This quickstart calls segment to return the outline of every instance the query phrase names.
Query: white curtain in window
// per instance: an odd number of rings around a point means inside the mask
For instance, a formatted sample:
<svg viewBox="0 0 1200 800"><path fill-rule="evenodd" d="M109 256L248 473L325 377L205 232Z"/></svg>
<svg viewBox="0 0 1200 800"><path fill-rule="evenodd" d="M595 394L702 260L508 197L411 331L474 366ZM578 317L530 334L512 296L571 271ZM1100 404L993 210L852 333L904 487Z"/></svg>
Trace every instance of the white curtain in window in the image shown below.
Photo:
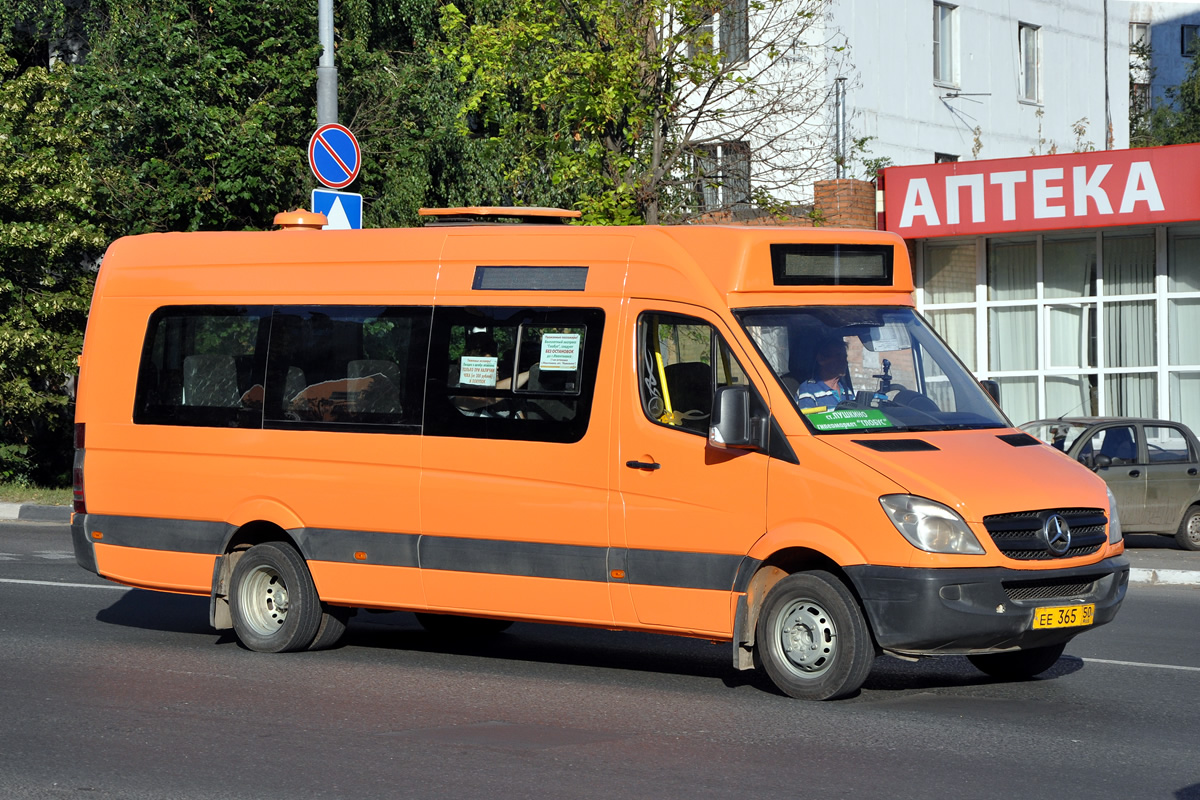
<svg viewBox="0 0 1200 800"><path fill-rule="evenodd" d="M1044 296L1048 298L1076 298L1095 295L1096 257L1096 236L1081 239L1063 240L1045 239L1043 248Z"/></svg>
<svg viewBox="0 0 1200 800"><path fill-rule="evenodd" d="M931 310L926 313L932 326L962 360L970 370L975 371L976 353L975 315L974 309L957 309L953 310Z"/></svg>
<svg viewBox="0 0 1200 800"><path fill-rule="evenodd" d="M1094 322L1094 304L1076 305L1049 306L1047 310L1048 322L1049 368L1071 367L1092 367L1093 363L1091 342Z"/></svg>
<svg viewBox="0 0 1200 800"><path fill-rule="evenodd" d="M1200 365L1200 299L1169 300L1168 326L1169 365Z"/></svg>
<svg viewBox="0 0 1200 800"><path fill-rule="evenodd" d="M1037 307L1011 307L991 308L988 314L989 366L991 371L1019 370L1037 369Z"/></svg>
<svg viewBox="0 0 1200 800"><path fill-rule="evenodd" d="M1187 372L1170 374L1169 386L1170 404L1170 419L1183 423L1194 430L1200 430L1200 372Z"/></svg>
<svg viewBox="0 0 1200 800"><path fill-rule="evenodd" d="M1037 392L1036 379L1032 377L1013 377L1009 378L996 378L1001 388L1001 408L1011 420L1015 424L1019 425L1038 418L1037 405Z"/></svg>
<svg viewBox="0 0 1200 800"><path fill-rule="evenodd" d="M1063 376L1047 377L1045 384L1046 402L1045 416L1051 418L1073 415L1093 415L1098 413L1093 386L1094 376Z"/></svg>
<svg viewBox="0 0 1200 800"><path fill-rule="evenodd" d="M1156 362L1156 343L1155 302L1151 300L1107 303L1104 308L1105 338L1105 365L1109 367L1145 367L1154 366Z"/></svg>
<svg viewBox="0 0 1200 800"><path fill-rule="evenodd" d="M1106 392L1106 415L1157 417L1157 380L1153 374L1120 374L1107 376L1105 380Z"/></svg>
<svg viewBox="0 0 1200 800"><path fill-rule="evenodd" d="M1168 258L1169 292L1200 292L1200 236L1182 236L1171 236Z"/></svg>
<svg viewBox="0 0 1200 800"><path fill-rule="evenodd" d="M1154 292L1155 260L1155 238L1153 234L1139 236L1105 237L1103 247L1103 274L1105 295L1149 294Z"/></svg>
<svg viewBox="0 0 1200 800"><path fill-rule="evenodd" d="M987 270L988 274L989 300L1008 300L1031 299L1036 298L1036 267L1037 263L1036 242L1009 243L1005 242L989 242Z"/></svg>

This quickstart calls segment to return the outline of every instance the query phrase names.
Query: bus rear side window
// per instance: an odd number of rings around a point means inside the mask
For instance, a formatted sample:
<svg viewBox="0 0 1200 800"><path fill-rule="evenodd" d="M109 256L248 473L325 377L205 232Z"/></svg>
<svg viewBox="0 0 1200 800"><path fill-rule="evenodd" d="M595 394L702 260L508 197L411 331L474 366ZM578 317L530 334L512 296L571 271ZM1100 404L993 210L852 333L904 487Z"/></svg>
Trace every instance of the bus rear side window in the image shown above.
<svg viewBox="0 0 1200 800"><path fill-rule="evenodd" d="M265 412L268 427L351 431L356 429L411 433L420 433L431 308L425 307L381 307L315 306L307 307L276 307L272 325Z"/></svg>
<svg viewBox="0 0 1200 800"><path fill-rule="evenodd" d="M268 307L224 306L220 307L168 307L157 310L151 317L141 359L133 421L139 424L184 425L219 427L260 427L262 419L262 388L270 317Z"/></svg>

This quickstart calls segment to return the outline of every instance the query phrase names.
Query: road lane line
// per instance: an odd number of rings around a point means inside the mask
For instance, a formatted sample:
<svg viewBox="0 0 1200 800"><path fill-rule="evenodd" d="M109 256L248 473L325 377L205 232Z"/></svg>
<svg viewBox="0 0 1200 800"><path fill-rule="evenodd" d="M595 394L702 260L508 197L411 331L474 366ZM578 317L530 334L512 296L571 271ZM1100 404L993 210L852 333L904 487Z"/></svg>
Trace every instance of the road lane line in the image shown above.
<svg viewBox="0 0 1200 800"><path fill-rule="evenodd" d="M1193 671L1200 672L1200 667L1157 664L1092 658L1081 658L1085 662L1127 666L1144 667L1162 669L1185 671Z"/></svg>
<svg viewBox="0 0 1200 800"><path fill-rule="evenodd" d="M14 579L0 578L0 583L48 586L75 588L110 589L125 591L129 591L131 587L109 584L102 585L92 584L71 583L63 582Z"/></svg>

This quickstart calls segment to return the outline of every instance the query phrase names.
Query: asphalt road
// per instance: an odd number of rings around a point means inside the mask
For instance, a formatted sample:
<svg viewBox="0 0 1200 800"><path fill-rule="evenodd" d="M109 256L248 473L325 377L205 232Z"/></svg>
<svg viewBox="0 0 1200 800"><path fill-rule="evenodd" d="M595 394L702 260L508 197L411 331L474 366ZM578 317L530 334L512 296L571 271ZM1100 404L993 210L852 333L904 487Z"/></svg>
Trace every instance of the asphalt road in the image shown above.
<svg viewBox="0 0 1200 800"><path fill-rule="evenodd" d="M447 642L425 634L408 614L359 614L341 648L316 654L268 655L246 652L231 635L207 628L207 600L117 588L76 567L65 525L7 523L0 530L0 798L657 798L758 797L1151 798L1200 799L1200 587L1133 586L1117 621L1077 638L1055 668L1038 681L999 684L956 657L909 663L881 657L860 695L837 703L804 703L779 696L750 674L731 670L727 646L667 637L520 624L492 640Z"/></svg>

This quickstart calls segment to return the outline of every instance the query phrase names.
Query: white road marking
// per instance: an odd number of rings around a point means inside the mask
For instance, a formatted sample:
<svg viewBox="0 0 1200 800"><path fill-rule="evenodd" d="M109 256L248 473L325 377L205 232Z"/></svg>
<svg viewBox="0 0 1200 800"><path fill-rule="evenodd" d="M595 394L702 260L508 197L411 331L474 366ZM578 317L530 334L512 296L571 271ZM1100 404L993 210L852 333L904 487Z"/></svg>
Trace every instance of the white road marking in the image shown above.
<svg viewBox="0 0 1200 800"><path fill-rule="evenodd" d="M1084 662L1125 666L1141 667L1185 671L1193 671L1200 672L1200 667L1183 666L1147 663L1091 658L1082 658Z"/></svg>
<svg viewBox="0 0 1200 800"><path fill-rule="evenodd" d="M47 586L74 588L105 589L111 589L123 591L129 591L130 587L123 586L112 584L89 584L31 580L0 578L0 583Z"/></svg>

